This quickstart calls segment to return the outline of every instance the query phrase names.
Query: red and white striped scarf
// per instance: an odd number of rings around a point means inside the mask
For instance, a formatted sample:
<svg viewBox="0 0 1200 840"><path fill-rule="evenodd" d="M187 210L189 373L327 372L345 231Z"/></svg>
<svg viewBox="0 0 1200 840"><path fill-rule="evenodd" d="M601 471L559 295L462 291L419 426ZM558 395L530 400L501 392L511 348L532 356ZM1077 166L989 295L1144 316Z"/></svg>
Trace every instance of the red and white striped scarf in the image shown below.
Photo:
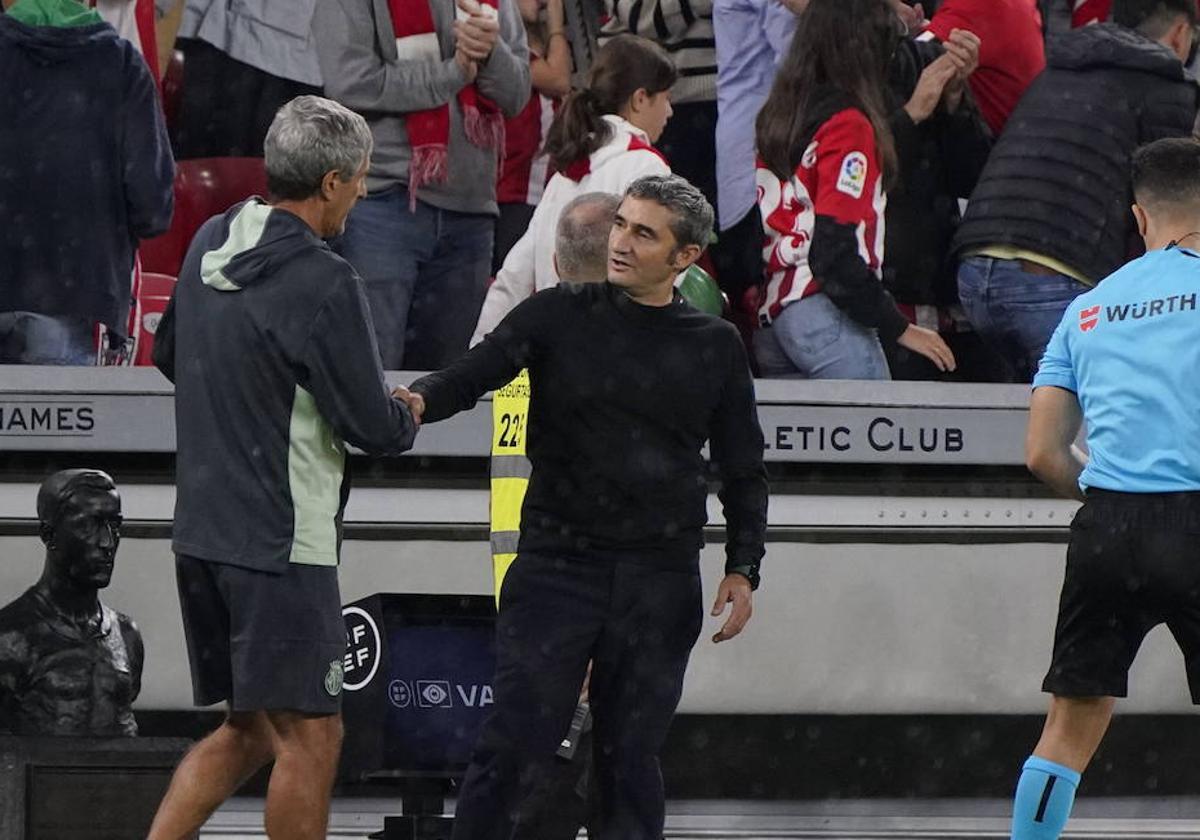
<svg viewBox="0 0 1200 840"><path fill-rule="evenodd" d="M405 119L412 155L410 164L408 187L411 208L415 208L418 191L427 183L444 183L449 176L449 149L450 117L448 104L420 111L406 113ZM442 57L429 0L388 0L400 61L419 60L441 61ZM469 141L480 148L491 149L496 153L498 162L502 158L504 145L504 120L499 108L478 91L474 83L464 87L457 95L463 118L464 131ZM497 0L480 0L480 6L494 15L498 12Z"/></svg>

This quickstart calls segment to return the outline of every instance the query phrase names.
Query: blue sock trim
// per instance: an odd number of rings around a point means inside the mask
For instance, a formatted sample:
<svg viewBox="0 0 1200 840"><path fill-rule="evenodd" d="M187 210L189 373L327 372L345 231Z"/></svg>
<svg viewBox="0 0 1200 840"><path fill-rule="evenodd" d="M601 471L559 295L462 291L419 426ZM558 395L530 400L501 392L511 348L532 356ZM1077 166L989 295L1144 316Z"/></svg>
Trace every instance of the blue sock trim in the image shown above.
<svg viewBox="0 0 1200 840"><path fill-rule="evenodd" d="M1040 771L1061 778L1077 789L1081 779L1081 774L1075 770L1031 754L1023 766L1023 770L1031 770Z"/></svg>

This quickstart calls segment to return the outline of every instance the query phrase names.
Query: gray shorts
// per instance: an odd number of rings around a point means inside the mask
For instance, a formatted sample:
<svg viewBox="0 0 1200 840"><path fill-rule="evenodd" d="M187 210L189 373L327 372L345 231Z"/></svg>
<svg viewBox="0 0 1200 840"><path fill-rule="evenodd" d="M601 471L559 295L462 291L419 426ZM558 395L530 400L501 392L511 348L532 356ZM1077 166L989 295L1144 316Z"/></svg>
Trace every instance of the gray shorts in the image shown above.
<svg viewBox="0 0 1200 840"><path fill-rule="evenodd" d="M334 714L340 711L345 637L336 567L290 564L283 573L271 573L180 555L176 559L177 580L196 705L205 706L227 700L232 711L294 711L312 714Z"/></svg>

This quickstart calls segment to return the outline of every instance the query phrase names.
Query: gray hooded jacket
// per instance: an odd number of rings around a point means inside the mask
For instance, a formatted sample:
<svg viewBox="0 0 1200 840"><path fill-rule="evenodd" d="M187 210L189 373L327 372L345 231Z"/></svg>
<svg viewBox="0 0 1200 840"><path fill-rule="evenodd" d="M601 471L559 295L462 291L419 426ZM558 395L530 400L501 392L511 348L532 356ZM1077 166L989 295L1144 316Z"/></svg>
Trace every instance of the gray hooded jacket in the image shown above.
<svg viewBox="0 0 1200 840"><path fill-rule="evenodd" d="M299 217L252 199L205 223L192 242L175 293L155 336L154 363L176 385L177 493L173 545L175 553L266 571L281 571L289 563L337 565L346 442L374 455L398 455L411 447L416 427L406 407L388 395L361 279Z"/></svg>

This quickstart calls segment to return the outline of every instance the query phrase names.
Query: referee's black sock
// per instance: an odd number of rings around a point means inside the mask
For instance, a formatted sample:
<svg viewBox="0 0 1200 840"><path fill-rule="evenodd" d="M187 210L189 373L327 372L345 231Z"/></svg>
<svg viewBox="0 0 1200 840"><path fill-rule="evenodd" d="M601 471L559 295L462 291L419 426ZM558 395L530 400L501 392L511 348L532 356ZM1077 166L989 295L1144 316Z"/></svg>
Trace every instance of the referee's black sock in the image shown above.
<svg viewBox="0 0 1200 840"><path fill-rule="evenodd" d="M1077 787L1081 778L1079 772L1036 756L1031 756L1025 763L1018 784L1014 802L1011 840L1057 840L1066 824L1073 804Z"/></svg>

